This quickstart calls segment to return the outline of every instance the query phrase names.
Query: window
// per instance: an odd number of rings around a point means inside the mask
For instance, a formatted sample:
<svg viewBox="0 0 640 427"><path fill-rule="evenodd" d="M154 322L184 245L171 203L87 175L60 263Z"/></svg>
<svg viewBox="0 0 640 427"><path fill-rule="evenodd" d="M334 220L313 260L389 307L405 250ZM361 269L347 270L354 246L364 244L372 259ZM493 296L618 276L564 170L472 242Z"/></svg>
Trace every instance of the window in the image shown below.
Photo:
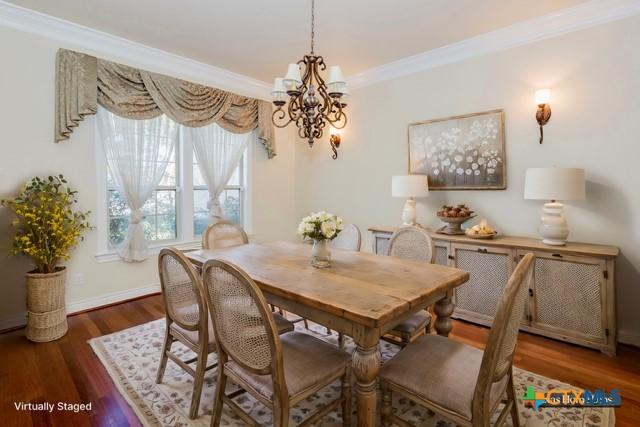
<svg viewBox="0 0 640 427"><path fill-rule="evenodd" d="M244 211L243 207L244 177L244 161L245 155L236 168L220 196L220 202L224 218L237 224L243 224L243 215ZM194 155L193 158L193 213L194 211L193 222L194 234L201 237L208 224L210 215L208 205L210 199L208 191Z"/></svg>
<svg viewBox="0 0 640 427"><path fill-rule="evenodd" d="M178 169L175 150L163 177L163 178L152 195L143 207L145 218L143 222L145 237L149 242L156 242L176 240L178 236L177 217L177 173ZM114 247L120 244L125 238L129 219L131 212L124 198L117 190L111 176L107 172L107 180L108 198L107 202L109 229L109 246Z"/></svg>
<svg viewBox="0 0 640 427"><path fill-rule="evenodd" d="M191 144L181 133L177 146L161 182L143 208L145 217L143 221L145 236L151 246L197 242L209 223L210 216L208 207L209 193L199 170ZM98 169L98 180L103 183L106 193L99 197L98 204L100 212L98 219L99 224L104 224L105 231L100 233L99 243L101 252L111 253L125 238L131 212L124 198L118 191L107 169L103 153L97 154ZM249 148L248 148L221 195L220 200L225 219L241 225L247 228L245 221L246 201L246 173ZM192 160L185 165L186 159Z"/></svg>

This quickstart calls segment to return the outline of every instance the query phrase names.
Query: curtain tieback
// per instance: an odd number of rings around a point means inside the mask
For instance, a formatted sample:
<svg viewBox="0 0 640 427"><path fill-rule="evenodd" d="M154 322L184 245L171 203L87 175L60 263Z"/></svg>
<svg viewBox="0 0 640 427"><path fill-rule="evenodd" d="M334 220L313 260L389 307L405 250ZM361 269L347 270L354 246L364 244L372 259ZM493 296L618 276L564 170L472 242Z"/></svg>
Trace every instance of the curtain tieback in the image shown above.
<svg viewBox="0 0 640 427"><path fill-rule="evenodd" d="M145 219L145 216L142 209L141 208L133 211L130 218L130 223L134 225L138 225L141 221Z"/></svg>

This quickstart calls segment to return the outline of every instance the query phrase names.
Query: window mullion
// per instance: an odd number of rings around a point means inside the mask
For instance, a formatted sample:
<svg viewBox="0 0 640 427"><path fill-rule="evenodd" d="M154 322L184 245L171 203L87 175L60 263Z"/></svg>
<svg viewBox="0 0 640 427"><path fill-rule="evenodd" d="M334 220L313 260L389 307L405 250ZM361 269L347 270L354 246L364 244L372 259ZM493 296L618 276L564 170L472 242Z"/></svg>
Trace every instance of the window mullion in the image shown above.
<svg viewBox="0 0 640 427"><path fill-rule="evenodd" d="M180 165L181 172L180 217L180 239L183 241L189 241L194 239L194 228L193 224L194 214L194 208L193 163L193 149L190 139L186 138L184 128L181 128L180 135L181 148Z"/></svg>

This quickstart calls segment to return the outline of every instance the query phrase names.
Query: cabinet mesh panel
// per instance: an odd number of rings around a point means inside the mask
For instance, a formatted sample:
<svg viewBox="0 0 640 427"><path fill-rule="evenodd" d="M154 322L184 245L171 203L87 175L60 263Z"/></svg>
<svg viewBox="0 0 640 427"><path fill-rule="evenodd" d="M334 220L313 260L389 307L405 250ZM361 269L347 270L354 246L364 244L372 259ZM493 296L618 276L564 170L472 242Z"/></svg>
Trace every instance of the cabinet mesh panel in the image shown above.
<svg viewBox="0 0 640 427"><path fill-rule="evenodd" d="M381 255L387 255L388 249L389 238L385 238L377 237L375 238L376 250L376 254Z"/></svg>
<svg viewBox="0 0 640 427"><path fill-rule="evenodd" d="M442 247L436 246L435 249L435 264L444 265L448 265L448 258L447 249L446 247Z"/></svg>
<svg viewBox="0 0 640 427"><path fill-rule="evenodd" d="M456 307L492 317L496 313L497 306L510 275L509 266L510 259L506 254L480 253L474 250L457 249L455 255L457 263L457 268L470 272L470 280L456 289Z"/></svg>
<svg viewBox="0 0 640 427"><path fill-rule="evenodd" d="M601 307L601 289L602 271L600 266L596 264L587 264L555 259L537 258L534 273L537 317L536 322L550 325L571 331L577 331L600 338L604 335L602 324L602 312L597 308Z"/></svg>

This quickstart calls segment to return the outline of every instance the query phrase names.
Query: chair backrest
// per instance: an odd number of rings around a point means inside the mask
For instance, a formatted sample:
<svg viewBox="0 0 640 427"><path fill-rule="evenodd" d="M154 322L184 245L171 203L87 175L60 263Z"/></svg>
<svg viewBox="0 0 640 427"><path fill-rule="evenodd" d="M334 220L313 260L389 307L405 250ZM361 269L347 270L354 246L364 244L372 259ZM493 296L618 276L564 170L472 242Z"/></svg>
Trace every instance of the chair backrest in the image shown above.
<svg viewBox="0 0 640 427"><path fill-rule="evenodd" d="M181 327L188 330L207 330L207 312L206 303L203 293L203 286L200 278L190 261L179 251L174 248L165 248L160 251L158 259L158 268L165 311L168 320L177 324Z"/></svg>
<svg viewBox="0 0 640 427"><path fill-rule="evenodd" d="M240 245L249 243L248 238L243 228L235 224L228 221L218 221L208 226L203 234L202 241L202 245L204 249L214 249Z"/></svg>
<svg viewBox="0 0 640 427"><path fill-rule="evenodd" d="M388 255L395 257L429 262L430 263L434 262L435 251L432 239L426 230L420 227L408 226L404 226L395 231L391 237L388 246Z"/></svg>
<svg viewBox="0 0 640 427"><path fill-rule="evenodd" d="M361 245L361 233L358 227L354 224L346 224L336 238L331 241L331 247L337 249L352 251L360 251Z"/></svg>
<svg viewBox="0 0 640 427"><path fill-rule="evenodd" d="M206 262L203 267L204 288L219 350L225 353L246 370L261 375L282 373L282 354L276 325L262 293L254 281L238 267L225 261L212 259Z"/></svg>
<svg viewBox="0 0 640 427"><path fill-rule="evenodd" d="M490 416L491 388L494 383L502 380L511 372L517 340L519 326L522 319L533 275L533 268L535 261L535 254L529 253L522 258L513 272L505 288L497 309L484 353L473 399L473 416L482 419L486 419Z"/></svg>

